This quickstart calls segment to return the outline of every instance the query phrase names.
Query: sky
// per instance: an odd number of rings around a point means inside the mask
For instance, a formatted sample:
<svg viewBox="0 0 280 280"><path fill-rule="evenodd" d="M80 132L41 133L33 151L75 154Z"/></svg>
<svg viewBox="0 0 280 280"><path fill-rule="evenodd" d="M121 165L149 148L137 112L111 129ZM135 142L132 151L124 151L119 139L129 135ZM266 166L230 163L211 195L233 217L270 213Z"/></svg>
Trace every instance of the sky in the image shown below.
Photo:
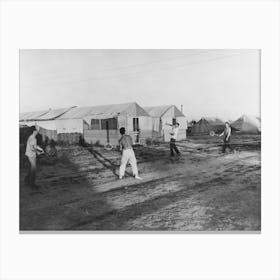
<svg viewBox="0 0 280 280"><path fill-rule="evenodd" d="M174 104L180 109L183 105L183 112L189 120L205 117L218 117L224 120L234 120L244 114L260 116L260 50L247 49L225 50L204 49L190 50L186 49L174 50L150 50L146 49L138 50L63 50L20 50L20 111L25 112L74 106L90 106L136 102L141 106L152 106Z"/></svg>

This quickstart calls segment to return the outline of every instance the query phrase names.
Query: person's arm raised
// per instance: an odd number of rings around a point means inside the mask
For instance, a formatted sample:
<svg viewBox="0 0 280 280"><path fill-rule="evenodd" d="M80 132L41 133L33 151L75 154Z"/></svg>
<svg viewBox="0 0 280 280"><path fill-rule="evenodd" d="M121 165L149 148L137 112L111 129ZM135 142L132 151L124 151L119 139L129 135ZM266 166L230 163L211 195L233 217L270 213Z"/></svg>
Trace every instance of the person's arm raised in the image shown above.
<svg viewBox="0 0 280 280"><path fill-rule="evenodd" d="M166 122L165 125L167 125L173 127L173 125Z"/></svg>

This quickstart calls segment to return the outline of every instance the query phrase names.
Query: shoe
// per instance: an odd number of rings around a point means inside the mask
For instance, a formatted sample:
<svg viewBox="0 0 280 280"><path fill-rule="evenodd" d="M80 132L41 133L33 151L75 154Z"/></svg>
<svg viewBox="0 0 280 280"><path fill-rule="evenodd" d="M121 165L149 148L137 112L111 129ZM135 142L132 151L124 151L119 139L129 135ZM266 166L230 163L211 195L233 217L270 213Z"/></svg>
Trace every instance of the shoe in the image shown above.
<svg viewBox="0 0 280 280"><path fill-rule="evenodd" d="M142 180L144 180L142 178L137 175L136 177L135 175L135 179Z"/></svg>

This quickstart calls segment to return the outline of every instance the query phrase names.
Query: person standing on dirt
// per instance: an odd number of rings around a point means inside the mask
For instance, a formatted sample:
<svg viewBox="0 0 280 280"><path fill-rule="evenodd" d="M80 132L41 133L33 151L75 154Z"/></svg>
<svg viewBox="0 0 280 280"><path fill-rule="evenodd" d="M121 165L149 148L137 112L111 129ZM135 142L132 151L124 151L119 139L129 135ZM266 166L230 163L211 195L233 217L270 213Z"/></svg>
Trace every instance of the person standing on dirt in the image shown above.
<svg viewBox="0 0 280 280"><path fill-rule="evenodd" d="M178 136L179 127L179 123L177 121L175 125L174 125L166 123L166 125L168 125L172 127L172 130L170 134L171 135L170 142L170 156L173 157L174 157L174 150L179 157L181 154L178 149L176 145L177 136Z"/></svg>
<svg viewBox="0 0 280 280"><path fill-rule="evenodd" d="M132 167L133 175L135 179L142 180L142 178L138 176L138 171L136 158L132 147L133 143L131 136L127 135L125 132L125 128L123 127L121 128L120 129L120 134L122 135L119 141L120 146L120 150L122 151L121 163L119 173L119 179L122 179L125 173L125 171L127 163L130 163L131 167Z"/></svg>
<svg viewBox="0 0 280 280"><path fill-rule="evenodd" d="M43 153L43 149L38 146L36 137L38 133L38 131L35 126L32 126L31 129L32 133L29 137L27 141L25 154L27 157L30 165L28 174L27 175L25 178L25 182L29 184L31 188L38 188L40 187L35 184L36 176L36 160L37 152Z"/></svg>
<svg viewBox="0 0 280 280"><path fill-rule="evenodd" d="M224 140L223 140L224 142L222 150L223 154L224 153L226 152L226 148L229 148L231 152L232 150L232 148L230 144L231 132L231 128L229 122L225 122L225 127L223 132L219 135L220 137L224 136Z"/></svg>

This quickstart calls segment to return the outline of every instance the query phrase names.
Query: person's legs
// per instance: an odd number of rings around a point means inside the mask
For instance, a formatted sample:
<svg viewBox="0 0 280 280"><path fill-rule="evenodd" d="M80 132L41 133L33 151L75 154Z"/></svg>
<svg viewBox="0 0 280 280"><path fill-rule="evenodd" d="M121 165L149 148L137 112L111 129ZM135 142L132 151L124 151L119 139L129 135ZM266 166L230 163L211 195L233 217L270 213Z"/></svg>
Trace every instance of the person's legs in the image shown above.
<svg viewBox="0 0 280 280"><path fill-rule="evenodd" d="M35 185L36 177L36 157L28 157L30 165L29 181L30 186L37 186Z"/></svg>
<svg viewBox="0 0 280 280"><path fill-rule="evenodd" d="M177 154L178 155L180 155L180 153L176 145L176 143L174 139L173 147L175 151Z"/></svg>
<svg viewBox="0 0 280 280"><path fill-rule="evenodd" d="M31 166L31 164L28 157L27 156L28 166L28 172L24 179L24 182L28 184L29 184L30 180Z"/></svg>
<svg viewBox="0 0 280 280"><path fill-rule="evenodd" d="M223 153L225 153L227 148L231 151L233 151L233 149L230 144L230 141L228 140L224 140L223 151Z"/></svg>
<svg viewBox="0 0 280 280"><path fill-rule="evenodd" d="M129 151L129 162L132 168L132 171L134 176L138 176L138 171L136 158L133 150Z"/></svg>
<svg viewBox="0 0 280 280"><path fill-rule="evenodd" d="M225 139L224 142L222 149L222 152L225 153L226 149L226 144L227 146Z"/></svg>
<svg viewBox="0 0 280 280"><path fill-rule="evenodd" d="M170 156L172 156L173 158L174 154L174 143L172 138L170 141Z"/></svg>
<svg viewBox="0 0 280 280"><path fill-rule="evenodd" d="M137 162L134 151L132 149L130 152L129 160L130 166L131 164L133 174L136 179L141 179L143 178L139 177L138 173Z"/></svg>
<svg viewBox="0 0 280 280"><path fill-rule="evenodd" d="M119 171L119 177L120 179L124 176L127 162L128 160L128 158L126 150L124 150L122 154L121 163Z"/></svg>
<svg viewBox="0 0 280 280"><path fill-rule="evenodd" d="M233 152L234 150L230 143L230 137L228 141L227 140L227 145L230 151Z"/></svg>

